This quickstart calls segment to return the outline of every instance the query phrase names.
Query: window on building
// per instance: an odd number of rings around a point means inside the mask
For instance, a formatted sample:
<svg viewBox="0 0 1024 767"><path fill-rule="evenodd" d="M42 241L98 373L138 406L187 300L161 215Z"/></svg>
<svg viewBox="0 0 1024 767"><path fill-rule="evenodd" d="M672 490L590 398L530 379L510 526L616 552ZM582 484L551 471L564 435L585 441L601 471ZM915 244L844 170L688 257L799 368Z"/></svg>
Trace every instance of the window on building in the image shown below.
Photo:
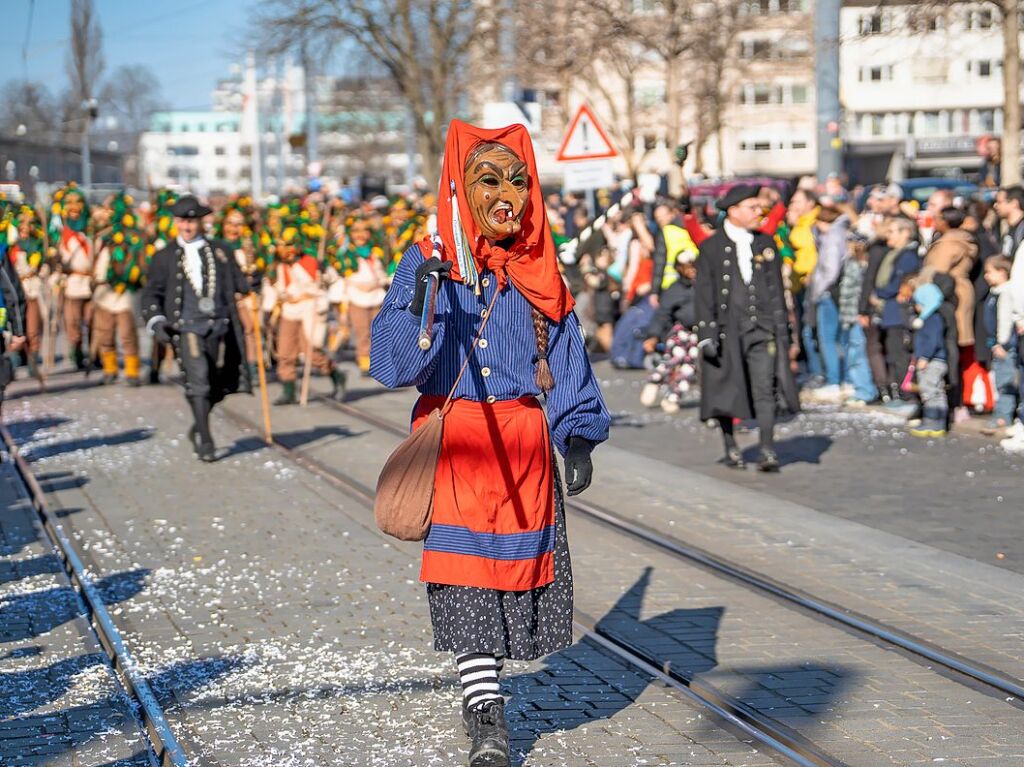
<svg viewBox="0 0 1024 767"><path fill-rule="evenodd" d="M863 82L878 82L891 81L894 77L894 69L893 65L879 65L877 66L869 66L861 67L858 73L858 79Z"/></svg>
<svg viewBox="0 0 1024 767"><path fill-rule="evenodd" d="M216 168L216 178L219 180L223 180L227 178L228 174L226 168Z"/></svg>
<svg viewBox="0 0 1024 767"><path fill-rule="evenodd" d="M741 42L741 56L745 59L769 59L772 55L772 45L771 41L764 39L748 39Z"/></svg>
<svg viewBox="0 0 1024 767"><path fill-rule="evenodd" d="M987 133L995 131L995 109L983 109L978 111L979 124L980 132Z"/></svg>
<svg viewBox="0 0 1024 767"><path fill-rule="evenodd" d="M794 84L790 86L791 102L794 104L806 104L809 100L809 86L802 84Z"/></svg>
<svg viewBox="0 0 1024 767"><path fill-rule="evenodd" d="M869 117L869 132L871 136L882 136L884 133L884 114L871 114Z"/></svg>
<svg viewBox="0 0 1024 767"><path fill-rule="evenodd" d="M988 30L992 28L994 23L994 17L992 9L971 9L968 14L968 21L967 25L969 30Z"/></svg>
<svg viewBox="0 0 1024 767"><path fill-rule="evenodd" d="M883 14L879 11L871 14L867 14L860 16L858 21L859 35L866 36L881 34L885 31L884 26Z"/></svg>
<svg viewBox="0 0 1024 767"><path fill-rule="evenodd" d="M771 12L772 0L744 0L740 6L740 11L741 15L749 15L753 16L760 15L765 15Z"/></svg>
<svg viewBox="0 0 1024 767"><path fill-rule="evenodd" d="M222 146L216 146L213 153L217 156L222 156L226 155L226 147Z"/></svg>
<svg viewBox="0 0 1024 767"><path fill-rule="evenodd" d="M252 153L251 145L246 144L241 146L240 151L240 155L244 157L250 157Z"/></svg>
<svg viewBox="0 0 1024 767"><path fill-rule="evenodd" d="M808 148L808 143L806 140L798 139L793 140L791 145L792 149L797 150L803 150Z"/></svg>
<svg viewBox="0 0 1024 767"><path fill-rule="evenodd" d="M197 146L185 145L168 146L168 154L174 156L197 156L199 153L199 149Z"/></svg>

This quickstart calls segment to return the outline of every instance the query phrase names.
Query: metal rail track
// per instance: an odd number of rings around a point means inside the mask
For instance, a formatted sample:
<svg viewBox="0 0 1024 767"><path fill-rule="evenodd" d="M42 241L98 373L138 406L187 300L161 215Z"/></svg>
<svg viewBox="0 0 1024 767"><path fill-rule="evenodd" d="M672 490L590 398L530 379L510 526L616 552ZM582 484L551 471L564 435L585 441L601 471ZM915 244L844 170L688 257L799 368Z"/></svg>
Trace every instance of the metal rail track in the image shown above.
<svg viewBox="0 0 1024 767"><path fill-rule="evenodd" d="M1024 681L1009 676L995 669L868 617L819 598L698 547L693 546L590 502L565 498L566 507L652 546L693 563L718 575L796 606L813 616L824 619L929 661L1010 697L1007 701L1024 708ZM322 396L316 398L318 402L403 438L409 433L395 423L345 403L339 403Z"/></svg>
<svg viewBox="0 0 1024 767"><path fill-rule="evenodd" d="M823 751L801 734L692 676L676 670L647 651L599 630L593 618L578 610L574 610L574 626L579 633L594 644L613 654L626 663L657 679L685 699L717 716L729 726L751 738L797 767L850 767L846 763ZM292 461L323 478L372 510L374 499L374 491L340 471L326 465L297 448L288 447L274 438L273 446ZM258 423L224 406L218 411L237 426L259 434L262 428ZM381 420L377 425L394 432L398 428ZM311 397L343 408L348 407L323 397Z"/></svg>
<svg viewBox="0 0 1024 767"><path fill-rule="evenodd" d="M162 709L146 679L140 672L105 606L73 544L46 503L45 494L7 427L0 424L0 434L44 529L52 543L87 612L91 627L105 651L113 669L130 697L136 701L149 742L151 763L167 767L189 767L193 764L176 738Z"/></svg>

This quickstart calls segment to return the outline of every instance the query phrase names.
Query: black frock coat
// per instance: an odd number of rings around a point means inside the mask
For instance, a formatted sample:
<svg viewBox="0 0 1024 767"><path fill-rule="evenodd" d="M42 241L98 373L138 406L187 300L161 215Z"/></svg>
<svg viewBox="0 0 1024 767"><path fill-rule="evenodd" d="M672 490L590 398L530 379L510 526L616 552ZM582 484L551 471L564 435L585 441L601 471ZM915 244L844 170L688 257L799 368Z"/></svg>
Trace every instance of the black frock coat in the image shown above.
<svg viewBox="0 0 1024 767"><path fill-rule="evenodd" d="M735 243L720 229L700 245L695 286L695 301L698 339L714 341L720 351L716 360L702 359L700 416L702 420L720 417L747 419L754 417L753 399L742 352L740 316L732 309L731 285L742 279L737 262ZM766 289L772 317L767 320L774 334L776 367L775 376L776 399L781 409L794 413L799 411L799 395L789 364L790 335L780 257L773 238L756 232L751 247L760 274L754 274L760 290Z"/></svg>
<svg viewBox="0 0 1024 767"><path fill-rule="evenodd" d="M216 240L207 240L215 257L217 292L215 300L219 306L226 306L230 320L230 328L225 337L225 351L222 367L218 368L216 377L220 396L241 391L251 391L248 369L244 364L244 333L238 312L235 294L246 294L250 291L237 266L232 249L226 243ZM186 280L183 264L183 249L175 240L155 254L149 265L146 285L142 294L142 311L144 320L147 324L155 317L164 316L172 331L177 331L181 321L184 284ZM181 363L179 348L175 343L175 352L180 367Z"/></svg>

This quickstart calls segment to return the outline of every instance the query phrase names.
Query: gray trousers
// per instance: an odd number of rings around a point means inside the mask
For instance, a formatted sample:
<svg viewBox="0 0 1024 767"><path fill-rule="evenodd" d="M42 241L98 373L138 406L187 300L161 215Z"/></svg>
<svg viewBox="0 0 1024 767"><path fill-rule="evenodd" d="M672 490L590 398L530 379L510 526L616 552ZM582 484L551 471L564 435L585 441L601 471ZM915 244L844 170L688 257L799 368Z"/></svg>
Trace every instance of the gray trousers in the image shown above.
<svg viewBox="0 0 1024 767"><path fill-rule="evenodd" d="M935 359L929 360L927 366L922 370L917 370L917 377L919 392L922 403L923 419L927 421L941 421L944 429L948 408L948 401L945 381L948 369L947 361Z"/></svg>

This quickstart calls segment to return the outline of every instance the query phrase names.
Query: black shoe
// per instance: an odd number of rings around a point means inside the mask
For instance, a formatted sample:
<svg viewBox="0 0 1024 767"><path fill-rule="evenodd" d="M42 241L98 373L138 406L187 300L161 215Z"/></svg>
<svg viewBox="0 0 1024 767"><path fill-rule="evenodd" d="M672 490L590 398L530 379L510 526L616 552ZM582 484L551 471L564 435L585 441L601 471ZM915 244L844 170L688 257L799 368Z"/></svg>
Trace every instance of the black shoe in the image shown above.
<svg viewBox="0 0 1024 767"><path fill-rule="evenodd" d="M153 385L157 385L160 383L159 368L150 368L148 375L148 380L149 384Z"/></svg>
<svg viewBox="0 0 1024 767"><path fill-rule="evenodd" d="M337 402L344 402L347 391L347 377L344 371L335 369L331 371L331 377L333 386L331 398Z"/></svg>
<svg viewBox="0 0 1024 767"><path fill-rule="evenodd" d="M485 703L480 707L464 713L464 718L468 715L468 733L472 741L469 756L469 767L508 767L510 762L508 729L504 713L504 701L494 700Z"/></svg>
<svg viewBox="0 0 1024 767"><path fill-rule="evenodd" d="M282 383L282 393L274 400L273 404L276 406L281 406L297 404L295 388L295 382L293 381Z"/></svg>
<svg viewBox="0 0 1024 767"><path fill-rule="evenodd" d="M199 448L198 431L195 424L188 429L187 437L194 451L198 456Z"/></svg>
<svg viewBox="0 0 1024 767"><path fill-rule="evenodd" d="M736 446L727 448L725 457L723 462L728 468L745 469L745 464L741 450Z"/></svg>
<svg viewBox="0 0 1024 767"><path fill-rule="evenodd" d="M762 448L758 466L759 471L767 473L776 473L780 471L780 462L774 450L770 448Z"/></svg>
<svg viewBox="0 0 1024 767"><path fill-rule="evenodd" d="M200 443L197 450L198 456L202 462L211 463L216 460L215 449L215 445L211 442L209 443Z"/></svg>

